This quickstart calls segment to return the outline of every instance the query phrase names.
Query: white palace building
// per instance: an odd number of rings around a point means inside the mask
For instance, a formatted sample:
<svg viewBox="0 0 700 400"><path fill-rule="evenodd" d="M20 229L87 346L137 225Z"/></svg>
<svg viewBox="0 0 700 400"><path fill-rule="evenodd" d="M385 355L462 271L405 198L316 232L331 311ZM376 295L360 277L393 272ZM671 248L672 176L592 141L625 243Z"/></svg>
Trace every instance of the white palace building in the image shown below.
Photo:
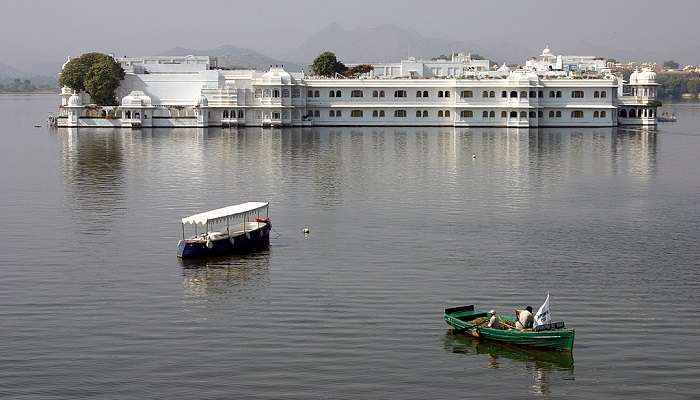
<svg viewBox="0 0 700 400"><path fill-rule="evenodd" d="M592 57L554 56L547 47L539 57L527 61L525 66L511 69L505 65L493 70L485 60L475 60L461 54L451 60L419 61L412 58L399 63L375 64L372 72L357 79L315 77L299 72L287 72L280 66L271 66L268 71L218 69L215 60L202 56L115 58L127 73L116 94L121 104L115 107L92 106L88 95L62 88L57 126L74 127L123 127L296 126L443 126L466 127L474 126L497 127L605 127L623 125L656 125L657 87L655 72L635 71L627 82L607 70L604 60Z"/></svg>

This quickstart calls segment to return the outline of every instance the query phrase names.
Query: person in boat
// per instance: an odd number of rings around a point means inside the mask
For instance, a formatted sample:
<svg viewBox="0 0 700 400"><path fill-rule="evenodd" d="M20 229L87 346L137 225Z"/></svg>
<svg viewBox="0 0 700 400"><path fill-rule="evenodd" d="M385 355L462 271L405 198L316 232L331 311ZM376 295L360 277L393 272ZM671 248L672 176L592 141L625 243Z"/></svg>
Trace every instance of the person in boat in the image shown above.
<svg viewBox="0 0 700 400"><path fill-rule="evenodd" d="M500 321L494 309L489 311L490 318L487 326L490 328L499 329L501 328L500 323Z"/></svg>
<svg viewBox="0 0 700 400"><path fill-rule="evenodd" d="M532 312L532 306L527 306L525 310L515 310L516 322L515 326L517 330L533 329L534 319Z"/></svg>

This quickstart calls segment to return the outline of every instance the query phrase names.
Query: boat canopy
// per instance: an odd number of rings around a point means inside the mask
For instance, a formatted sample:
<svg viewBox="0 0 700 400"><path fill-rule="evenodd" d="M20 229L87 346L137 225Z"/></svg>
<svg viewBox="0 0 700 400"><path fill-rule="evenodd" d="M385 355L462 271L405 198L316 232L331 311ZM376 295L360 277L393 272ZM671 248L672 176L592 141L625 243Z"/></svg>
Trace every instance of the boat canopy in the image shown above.
<svg viewBox="0 0 700 400"><path fill-rule="evenodd" d="M203 225L211 223L218 223L223 222L231 218L244 214L252 213L268 207L269 203L265 202L245 202L247 203L238 204L193 215L182 219L182 224L199 224Z"/></svg>

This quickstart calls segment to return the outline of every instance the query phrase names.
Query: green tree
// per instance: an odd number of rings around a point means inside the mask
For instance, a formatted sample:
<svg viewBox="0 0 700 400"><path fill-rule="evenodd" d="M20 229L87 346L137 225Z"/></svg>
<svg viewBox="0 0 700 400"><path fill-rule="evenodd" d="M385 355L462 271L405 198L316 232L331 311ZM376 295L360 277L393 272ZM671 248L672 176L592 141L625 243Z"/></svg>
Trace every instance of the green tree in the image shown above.
<svg viewBox="0 0 700 400"><path fill-rule="evenodd" d="M88 93L96 104L105 105L111 105L116 104L115 92L120 82L124 77L124 72L120 65L111 57L106 54L94 53L86 53L77 58L70 60L64 67L59 79L59 85L68 87L79 92L84 91Z"/></svg>
<svg viewBox="0 0 700 400"><path fill-rule="evenodd" d="M346 69L344 75L348 77L357 77L363 74L369 73L369 72L373 70L373 66L368 64L360 64Z"/></svg>
<svg viewBox="0 0 700 400"><path fill-rule="evenodd" d="M318 76L331 77L335 76L336 73L343 74L347 69L345 65L337 59L335 53L328 51L324 51L316 57L311 66L312 73Z"/></svg>
<svg viewBox="0 0 700 400"><path fill-rule="evenodd" d="M678 70L680 67L679 63L673 60L668 60L670 61L666 61L662 64L665 69L669 69Z"/></svg>

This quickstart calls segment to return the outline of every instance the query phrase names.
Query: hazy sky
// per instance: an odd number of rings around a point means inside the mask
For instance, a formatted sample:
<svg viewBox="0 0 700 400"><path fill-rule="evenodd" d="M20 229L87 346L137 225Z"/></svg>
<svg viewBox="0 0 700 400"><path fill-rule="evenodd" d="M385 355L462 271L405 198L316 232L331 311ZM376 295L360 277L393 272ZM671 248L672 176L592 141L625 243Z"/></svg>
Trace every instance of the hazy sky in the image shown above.
<svg viewBox="0 0 700 400"><path fill-rule="evenodd" d="M494 1L412 0L330 1L326 0L264 1L149 0L92 1L74 0L3 1L0 19L0 62L26 69L30 64L48 63L89 50L113 52L119 55L145 55L174 47L211 48L226 44L254 49L274 57L286 53L309 35L334 21L348 28L390 24L413 29L427 36L481 43L487 47L507 43L532 48L535 55L544 44L549 44L559 53L574 53L577 48L626 49L643 58L667 59L672 57L682 63L700 63L699 25L700 0L653 1L649 0L619 1L614 0L554 1L502 0Z"/></svg>

